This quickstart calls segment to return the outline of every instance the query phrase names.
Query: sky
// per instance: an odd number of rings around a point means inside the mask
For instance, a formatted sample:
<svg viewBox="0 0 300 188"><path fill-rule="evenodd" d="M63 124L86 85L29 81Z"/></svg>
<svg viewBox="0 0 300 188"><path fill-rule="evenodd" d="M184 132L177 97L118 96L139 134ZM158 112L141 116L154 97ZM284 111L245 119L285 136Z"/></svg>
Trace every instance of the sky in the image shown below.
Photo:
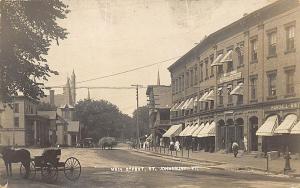
<svg viewBox="0 0 300 188"><path fill-rule="evenodd" d="M53 45L49 51L47 59L51 68L58 71L60 75L51 77L45 86L60 86L66 83L66 79L74 70L78 82L120 72L170 59L172 60L139 70L116 76L77 84L77 86L98 86L127 87L133 84L139 84L144 86L156 84L158 69L160 73L160 80L162 85L170 85L170 74L167 68L179 58L191 49L205 36L241 18L243 14L252 12L271 3L273 0L64 0L71 10L66 19L58 21L60 25L68 30L69 34L67 39L60 42L59 46ZM118 106L122 112L131 115L136 107L136 91L132 89L122 90L94 89L89 91L93 100L105 99ZM146 89L141 88L139 92L140 106L147 104ZM87 89L77 89L77 100L87 98L88 93ZM62 89L55 89L56 94L62 93Z"/></svg>

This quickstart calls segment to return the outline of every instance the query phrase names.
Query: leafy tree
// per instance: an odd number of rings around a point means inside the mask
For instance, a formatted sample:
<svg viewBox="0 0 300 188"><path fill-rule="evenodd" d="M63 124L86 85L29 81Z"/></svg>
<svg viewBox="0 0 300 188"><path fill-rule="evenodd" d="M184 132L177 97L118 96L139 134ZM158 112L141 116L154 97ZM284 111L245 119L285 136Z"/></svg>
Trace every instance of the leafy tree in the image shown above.
<svg viewBox="0 0 300 188"><path fill-rule="evenodd" d="M36 99L45 95L42 88L43 86L43 81L47 81L51 74L59 74L55 71L51 70L47 63L46 56L51 45L55 41L58 46L58 41L66 38L67 34L66 30L57 24L57 19L65 19L68 12L67 6L60 0L31 0L21 1L1 0L0 3L0 59L0 102L9 102L13 95L17 95L18 92L22 92L26 96Z"/></svg>
<svg viewBox="0 0 300 188"><path fill-rule="evenodd" d="M129 136L125 130L132 125L132 119L126 115L121 113L117 106L107 101L103 100L95 101L97 100L86 100L88 99L79 101L75 107L77 115L78 120L85 126L81 136L86 137L91 137L95 140L100 140L98 139L106 136L115 137L119 138L123 136L125 137Z"/></svg>
<svg viewBox="0 0 300 188"><path fill-rule="evenodd" d="M141 106L143 107L139 107L139 112L138 110L139 119L138 117L139 123L139 127L140 137L144 136L149 134L150 131L149 126L149 108L146 106ZM133 113L134 126L136 127L137 119L136 121L137 117L137 113L136 109ZM135 133L136 135L136 130Z"/></svg>

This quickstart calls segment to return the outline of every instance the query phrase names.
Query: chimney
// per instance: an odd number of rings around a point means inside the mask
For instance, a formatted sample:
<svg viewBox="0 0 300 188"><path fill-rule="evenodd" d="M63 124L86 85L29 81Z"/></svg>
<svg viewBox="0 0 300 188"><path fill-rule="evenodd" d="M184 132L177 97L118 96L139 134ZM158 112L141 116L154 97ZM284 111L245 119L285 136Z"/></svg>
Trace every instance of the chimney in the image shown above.
<svg viewBox="0 0 300 188"><path fill-rule="evenodd" d="M51 105L55 105L54 96L54 90L50 90L49 93L50 100L49 101Z"/></svg>

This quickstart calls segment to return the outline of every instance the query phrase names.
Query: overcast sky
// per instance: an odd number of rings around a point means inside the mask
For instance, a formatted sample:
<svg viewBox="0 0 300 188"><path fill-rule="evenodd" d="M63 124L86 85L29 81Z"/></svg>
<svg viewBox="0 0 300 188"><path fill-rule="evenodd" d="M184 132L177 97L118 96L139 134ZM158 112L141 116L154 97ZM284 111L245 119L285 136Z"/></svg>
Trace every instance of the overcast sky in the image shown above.
<svg viewBox="0 0 300 188"><path fill-rule="evenodd" d="M242 17L244 13L249 13L270 3L273 0L68 0L67 3L71 12L65 20L60 21L61 25L67 29L69 33L68 39L61 41L59 46L54 46L49 50L48 62L51 67L60 72L59 76L52 77L46 85L50 86L63 85L74 68L78 81L99 77L158 62L183 55L205 36L221 28ZM78 84L78 86L129 86L133 84L149 85L156 84L158 68L160 72L161 85L170 85L170 75L167 69L176 59L174 60L133 72L109 78ZM136 106L135 90L98 90L90 90L91 99L105 99L117 105L123 113L131 114ZM83 99L87 97L87 89L77 89L77 99ZM146 105L145 89L140 90L140 105ZM62 89L57 89L55 93L62 93Z"/></svg>

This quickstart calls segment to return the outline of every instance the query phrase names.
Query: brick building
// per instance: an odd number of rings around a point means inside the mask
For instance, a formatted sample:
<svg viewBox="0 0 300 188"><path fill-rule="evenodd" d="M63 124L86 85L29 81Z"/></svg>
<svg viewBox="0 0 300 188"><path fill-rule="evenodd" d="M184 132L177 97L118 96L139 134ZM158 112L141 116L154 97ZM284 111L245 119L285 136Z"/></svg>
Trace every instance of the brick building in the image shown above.
<svg viewBox="0 0 300 188"><path fill-rule="evenodd" d="M296 34L300 34L300 8L298 0L279 0L265 7L247 15L227 26L211 34L205 38L196 46L169 67L172 81L172 104L171 120L172 124L181 124L189 128L192 124L196 126L190 134L216 150L223 150L230 151L231 144L235 139L246 151L264 151L273 149L282 150L288 144L292 151L300 151L296 143L299 139L298 132L300 123L296 124L300 118L300 77L296 75L300 74L300 58L299 53L300 37ZM201 134L201 129L212 132L203 137L195 134L198 130ZM203 129L206 125L211 127Z"/></svg>

